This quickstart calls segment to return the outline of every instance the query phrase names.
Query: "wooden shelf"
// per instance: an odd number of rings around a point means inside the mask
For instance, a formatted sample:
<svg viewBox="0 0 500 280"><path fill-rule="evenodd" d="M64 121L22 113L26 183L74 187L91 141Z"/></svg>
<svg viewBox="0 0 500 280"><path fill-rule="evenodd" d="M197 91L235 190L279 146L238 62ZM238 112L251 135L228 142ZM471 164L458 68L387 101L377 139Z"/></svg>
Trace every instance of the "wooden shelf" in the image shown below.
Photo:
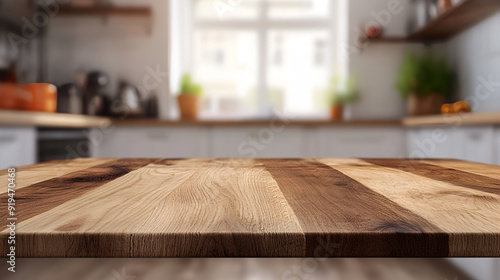
<svg viewBox="0 0 500 280"><path fill-rule="evenodd" d="M111 121L106 118L81 115L77 115L53 113L34 112L26 111L20 111L0 110L0 126L23 126L46 127L75 128L81 128L104 127L111 125Z"/></svg>
<svg viewBox="0 0 500 280"><path fill-rule="evenodd" d="M382 38L370 40L372 42L402 43L421 42L423 43L430 42L444 41L462 32L499 11L500 11L500 0L465 0L443 13L423 27L422 27L407 37L394 37Z"/></svg>
<svg viewBox="0 0 500 280"><path fill-rule="evenodd" d="M152 13L151 7L147 6L131 6L127 7L121 6L98 6L94 7L62 7L58 15L69 16L125 16L130 16L151 17Z"/></svg>

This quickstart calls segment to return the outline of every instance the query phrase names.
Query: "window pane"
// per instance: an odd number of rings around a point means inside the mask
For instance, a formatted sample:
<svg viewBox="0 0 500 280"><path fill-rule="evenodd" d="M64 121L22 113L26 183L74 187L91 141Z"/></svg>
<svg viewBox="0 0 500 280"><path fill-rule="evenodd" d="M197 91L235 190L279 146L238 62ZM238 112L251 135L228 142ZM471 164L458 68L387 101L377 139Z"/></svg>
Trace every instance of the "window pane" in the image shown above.
<svg viewBox="0 0 500 280"><path fill-rule="evenodd" d="M273 19L281 19L304 18L316 18L321 17L325 18L329 16L330 12L330 0L268 0L270 4L269 17Z"/></svg>
<svg viewBox="0 0 500 280"><path fill-rule="evenodd" d="M316 116L326 114L327 104L324 92L329 80L331 58L328 32L323 30L317 31L313 30L301 31L281 31L275 30L269 32L268 75L269 90L270 99L275 108L291 116Z"/></svg>
<svg viewBox="0 0 500 280"><path fill-rule="evenodd" d="M200 30L196 32L195 41L194 74L196 78L203 85L205 93L205 99L202 116L205 117L236 117L255 115L257 111L257 72L258 64L257 33L250 31L212 30Z"/></svg>
<svg viewBox="0 0 500 280"><path fill-rule="evenodd" d="M262 0L193 0L194 2L195 18L200 19L218 19L222 20L227 19L255 19L258 17L259 7L258 3Z"/></svg>

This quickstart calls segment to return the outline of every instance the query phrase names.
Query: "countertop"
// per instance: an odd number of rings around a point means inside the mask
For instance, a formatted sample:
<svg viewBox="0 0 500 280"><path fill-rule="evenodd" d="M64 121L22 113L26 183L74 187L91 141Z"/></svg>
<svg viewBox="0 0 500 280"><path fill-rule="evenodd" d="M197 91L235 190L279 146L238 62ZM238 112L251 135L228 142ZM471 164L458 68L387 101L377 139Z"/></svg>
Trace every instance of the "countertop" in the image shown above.
<svg viewBox="0 0 500 280"><path fill-rule="evenodd" d="M440 115L436 115L416 117L410 117L403 119L403 125L411 127L416 126L450 126L473 125L500 125L500 112L489 112L487 113L472 113L462 114Z"/></svg>
<svg viewBox="0 0 500 280"><path fill-rule="evenodd" d="M18 127L19 126L47 127L68 128L84 128L103 127L107 127L112 124L111 120L107 118L80 115L52 113L20 111L0 110L0 126Z"/></svg>
<svg viewBox="0 0 500 280"><path fill-rule="evenodd" d="M500 257L500 167L452 160L305 159L79 159L51 162L18 168L16 184L17 257ZM0 220L7 220L7 195L4 187L0 200ZM0 251L6 252L8 229L0 232ZM6 170L0 172L0 181L8 182Z"/></svg>
<svg viewBox="0 0 500 280"><path fill-rule="evenodd" d="M105 127L112 125L119 127L165 127L188 126L215 126L229 127L266 126L273 125L302 126L306 127L311 126L359 126L366 127L389 126L414 127L425 126L450 126L473 125L500 125L500 112L463 114L453 115L436 115L416 117L410 117L399 120L394 119L392 120L352 120L338 121L311 119L284 119L276 118L274 119L215 120L184 121L149 119L138 119L130 118L123 120L111 118L80 115L18 111L10 111L0 110L0 126L23 126L46 127L75 128L92 128Z"/></svg>

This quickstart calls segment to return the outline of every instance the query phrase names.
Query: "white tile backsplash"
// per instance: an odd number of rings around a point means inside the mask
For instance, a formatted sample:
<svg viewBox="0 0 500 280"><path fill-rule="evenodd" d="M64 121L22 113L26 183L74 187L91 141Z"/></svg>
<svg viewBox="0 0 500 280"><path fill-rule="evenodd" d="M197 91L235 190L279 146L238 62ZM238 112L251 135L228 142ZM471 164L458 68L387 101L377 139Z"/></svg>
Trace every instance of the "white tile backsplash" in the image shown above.
<svg viewBox="0 0 500 280"><path fill-rule="evenodd" d="M456 97L462 99L472 98L477 97L474 92L481 86L480 77L487 80L492 76L492 81L500 83L500 36L498 36L498 31L500 24L500 12L460 34L444 45L447 55L451 65L455 65L457 70L457 81L458 85ZM500 86L494 86L488 98L474 98L479 101L475 111L480 112L500 111ZM479 90L483 91L486 90L484 86Z"/></svg>

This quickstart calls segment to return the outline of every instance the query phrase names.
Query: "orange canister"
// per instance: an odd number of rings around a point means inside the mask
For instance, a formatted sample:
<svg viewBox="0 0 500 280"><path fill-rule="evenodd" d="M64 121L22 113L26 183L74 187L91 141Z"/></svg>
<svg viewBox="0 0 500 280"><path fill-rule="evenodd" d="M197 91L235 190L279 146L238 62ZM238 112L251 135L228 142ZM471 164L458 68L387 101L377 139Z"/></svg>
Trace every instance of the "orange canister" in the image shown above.
<svg viewBox="0 0 500 280"><path fill-rule="evenodd" d="M17 85L13 83L0 83L0 109L9 110L15 110L19 109L18 98L18 96L22 95L22 89Z"/></svg>
<svg viewBox="0 0 500 280"><path fill-rule="evenodd" d="M22 88L30 94L24 98L18 100L21 109L33 111L50 112L56 112L57 108L57 89L54 85L47 83L32 83L23 85Z"/></svg>

